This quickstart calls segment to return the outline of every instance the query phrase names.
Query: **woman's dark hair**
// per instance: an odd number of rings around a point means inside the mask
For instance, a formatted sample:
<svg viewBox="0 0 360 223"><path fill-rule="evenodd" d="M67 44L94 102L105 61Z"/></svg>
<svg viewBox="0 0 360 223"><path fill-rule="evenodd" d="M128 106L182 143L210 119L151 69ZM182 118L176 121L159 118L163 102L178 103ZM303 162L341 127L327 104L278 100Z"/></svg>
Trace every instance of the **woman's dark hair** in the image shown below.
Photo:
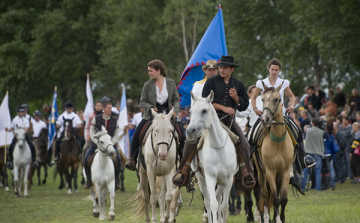
<svg viewBox="0 0 360 223"><path fill-rule="evenodd" d="M267 69L270 69L271 65L274 65L279 66L280 71L282 66L282 65L280 60L276 59L272 59L272 60L268 62L267 67Z"/></svg>
<svg viewBox="0 0 360 223"><path fill-rule="evenodd" d="M328 134L332 135L333 133L333 124L329 122L327 122L327 130Z"/></svg>
<svg viewBox="0 0 360 223"><path fill-rule="evenodd" d="M164 77L166 77L167 74L166 71L164 64L160 60L156 59L157 60L150 61L147 66L152 68L158 71L159 70L160 70L160 74Z"/></svg>

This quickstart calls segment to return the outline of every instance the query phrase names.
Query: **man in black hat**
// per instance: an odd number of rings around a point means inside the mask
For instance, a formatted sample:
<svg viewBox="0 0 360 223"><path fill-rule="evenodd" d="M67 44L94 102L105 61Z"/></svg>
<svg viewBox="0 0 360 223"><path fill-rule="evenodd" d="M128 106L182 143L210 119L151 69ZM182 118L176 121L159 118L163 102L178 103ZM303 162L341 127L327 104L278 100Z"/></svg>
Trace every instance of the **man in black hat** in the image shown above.
<svg viewBox="0 0 360 223"><path fill-rule="evenodd" d="M119 125L118 121L116 117L112 115L112 104L109 98L105 96L101 101L102 105L103 113L98 114L92 119L89 132L91 140L93 141L86 154L84 158L84 168L86 173L87 179L84 189L88 189L92 186L91 173L91 166L89 166L87 162L89 157L96 151L97 145L95 144L96 140L93 138L97 131L101 131L103 125L105 127L109 135L112 139L113 144L116 152L117 160L118 165L115 168L115 189L122 189L120 183L119 176L121 168L120 162L121 161L117 146L116 144L118 139L120 128L119 130Z"/></svg>
<svg viewBox="0 0 360 223"><path fill-rule="evenodd" d="M242 111L246 110L249 104L249 101L245 86L238 80L232 76L233 70L239 65L234 63L234 58L230 56L222 56L220 61L218 64L220 74L210 78L206 81L202 93L202 97L206 97L210 94L211 90L214 91L213 105L217 113L219 118L223 118L221 121L233 131L239 137L239 141L235 145L238 158L238 162L240 167L238 172L236 175L236 187L238 191L253 187L255 184L252 167L250 161L250 147L241 129L235 121L231 123L231 116L235 115L235 110ZM179 167L181 177L174 179L174 185L181 185L185 184L188 178L187 176L190 172L190 164L195 154L197 143L186 140L183 157ZM243 177L245 185L241 183Z"/></svg>
<svg viewBox="0 0 360 223"><path fill-rule="evenodd" d="M70 102L66 102L65 105L65 110L58 118L56 122L56 128L59 128L58 134L57 136L55 153L54 157L54 161L57 162L59 161L60 151L62 143L62 139L64 138L63 130L64 131L63 125L64 123L64 119L72 119L73 128L75 128L75 135L78 141L79 140L78 138L77 129L81 129L83 124L83 123L78 115L73 112L74 108L73 109L73 104Z"/></svg>
<svg viewBox="0 0 360 223"><path fill-rule="evenodd" d="M11 129L5 128L5 132L6 131L10 132L15 130L19 127L25 127L25 131L28 132L30 125L29 120L25 118L25 108L24 108L20 106L17 110L18 115L12 120ZM8 156L8 160L7 167L10 169L14 168L13 167L13 150L17 141L15 135L14 137L11 144L9 148ZM31 155L34 167L38 167L39 163L35 160L36 158L36 153L34 144L33 144L28 136L28 134L27 133L25 139L29 146L31 151Z"/></svg>

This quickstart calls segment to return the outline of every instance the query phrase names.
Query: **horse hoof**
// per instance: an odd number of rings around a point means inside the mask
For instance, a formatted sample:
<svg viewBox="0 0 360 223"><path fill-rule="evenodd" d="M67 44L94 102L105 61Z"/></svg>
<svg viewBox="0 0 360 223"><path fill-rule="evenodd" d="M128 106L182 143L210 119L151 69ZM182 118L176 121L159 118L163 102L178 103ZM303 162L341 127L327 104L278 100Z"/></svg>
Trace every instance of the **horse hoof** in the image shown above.
<svg viewBox="0 0 360 223"><path fill-rule="evenodd" d="M72 192L69 188L68 193L68 194L72 194Z"/></svg>
<svg viewBox="0 0 360 223"><path fill-rule="evenodd" d="M25 195L26 198L30 197L28 196L30 195Z"/></svg>
<svg viewBox="0 0 360 223"><path fill-rule="evenodd" d="M6 187L5 190L7 192L11 191L10 190L9 187Z"/></svg>
<svg viewBox="0 0 360 223"><path fill-rule="evenodd" d="M100 217L99 216L99 212L93 212L93 216L96 218Z"/></svg>
<svg viewBox="0 0 360 223"><path fill-rule="evenodd" d="M115 216L113 215L109 215L108 218L109 221L113 221L115 218Z"/></svg>
<svg viewBox="0 0 360 223"><path fill-rule="evenodd" d="M74 193L79 193L79 190L75 190Z"/></svg>
<svg viewBox="0 0 360 223"><path fill-rule="evenodd" d="M45 179L44 181L43 179L42 184L44 184L45 186L46 182Z"/></svg>

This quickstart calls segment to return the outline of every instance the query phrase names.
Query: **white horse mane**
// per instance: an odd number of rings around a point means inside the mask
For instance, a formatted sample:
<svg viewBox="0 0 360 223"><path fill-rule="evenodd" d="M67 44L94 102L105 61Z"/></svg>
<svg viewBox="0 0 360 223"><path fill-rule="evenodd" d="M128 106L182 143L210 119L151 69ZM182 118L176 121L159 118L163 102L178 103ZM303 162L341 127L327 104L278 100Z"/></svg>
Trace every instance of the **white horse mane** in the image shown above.
<svg viewBox="0 0 360 223"><path fill-rule="evenodd" d="M104 135L108 133L105 127L103 125L101 131L96 131L96 134L94 136L95 138L99 138Z"/></svg>

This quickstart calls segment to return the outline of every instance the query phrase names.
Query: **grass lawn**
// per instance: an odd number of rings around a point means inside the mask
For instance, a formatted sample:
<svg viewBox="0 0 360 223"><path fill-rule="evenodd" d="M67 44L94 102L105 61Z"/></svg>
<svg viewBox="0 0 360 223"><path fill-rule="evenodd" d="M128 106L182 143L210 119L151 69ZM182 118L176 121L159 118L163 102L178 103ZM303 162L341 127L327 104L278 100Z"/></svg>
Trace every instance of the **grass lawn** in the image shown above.
<svg viewBox="0 0 360 223"><path fill-rule="evenodd" d="M98 222L100 221L92 216L92 202L83 198L88 196L90 192L83 190L79 178L80 192L68 195L66 189L58 190L59 178L54 181L52 177L53 168L50 168L47 184L42 186L33 185L28 198L22 197L16 198L12 187L10 192L5 192L5 188L0 188L0 222L24 222L28 223L32 222L36 223L45 222ZM312 222L321 223L338 222L351 223L360 222L360 185L351 184L349 180L342 184L337 184L335 191L329 190L319 192L312 190L299 198L293 194L289 187L289 200L286 211L286 222L307 223ZM125 171L125 183L126 193L116 192L115 209L115 222L127 222L127 215L125 214L130 208L126 201L135 194L137 186L137 179L134 172ZM199 191L195 193L193 203L189 206L191 196L184 189L182 193L184 203L176 222L202 222L202 200ZM246 222L246 218L243 211L237 216L230 216L227 222ZM106 207L106 214L109 210L109 201ZM38 178L34 175L33 179L36 183ZM145 222L143 218L138 222ZM158 210L158 221L160 219Z"/></svg>

